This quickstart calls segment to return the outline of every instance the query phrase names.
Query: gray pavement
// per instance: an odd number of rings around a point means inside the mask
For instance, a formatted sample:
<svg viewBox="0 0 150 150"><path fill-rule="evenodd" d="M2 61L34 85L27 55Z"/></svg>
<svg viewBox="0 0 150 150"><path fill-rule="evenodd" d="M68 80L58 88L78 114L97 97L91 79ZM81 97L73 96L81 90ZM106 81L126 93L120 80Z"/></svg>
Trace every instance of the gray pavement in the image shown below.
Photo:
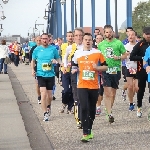
<svg viewBox="0 0 150 150"><path fill-rule="evenodd" d="M0 150L31 150L31 149L28 137L27 138L27 133L25 129L24 123L21 116L14 92L9 78L7 74L0 74Z"/></svg>
<svg viewBox="0 0 150 150"><path fill-rule="evenodd" d="M128 111L129 104L129 100L123 101L121 98L121 89L117 90L117 95L113 110L113 113L115 118L115 122L110 125L106 119L103 110L101 115L95 119L94 123L93 130L95 136L93 140L86 144L81 142L80 139L82 136L82 130L77 130L76 125L73 115L69 115L65 113L60 115L59 110L61 106L61 92L62 88L58 84L57 86L55 95L57 99L52 103L52 113L51 118L49 122L43 122L43 113L41 109L40 105L37 104L37 97L35 89L35 83L34 79L31 75L31 71L30 66L26 66L22 63L18 68L10 64L10 67L16 76L22 87L32 106L34 111L38 118L40 123L53 146L54 150L82 150L86 149L91 150L101 150L99 149L108 150L150 150L150 122L147 121L147 114L149 106L148 101L148 90L146 90L143 102L143 118L136 118L136 111L132 112ZM104 108L104 104L102 104L102 111ZM120 89L123 83L121 80ZM135 101L136 103L136 96Z"/></svg>

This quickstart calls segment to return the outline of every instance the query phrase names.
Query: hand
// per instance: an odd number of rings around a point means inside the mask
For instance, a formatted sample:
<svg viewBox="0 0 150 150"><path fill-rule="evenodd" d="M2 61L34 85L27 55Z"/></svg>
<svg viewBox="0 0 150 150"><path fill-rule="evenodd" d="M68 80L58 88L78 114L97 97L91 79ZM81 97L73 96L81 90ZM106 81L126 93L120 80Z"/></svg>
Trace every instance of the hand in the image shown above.
<svg viewBox="0 0 150 150"><path fill-rule="evenodd" d="M95 64L93 64L93 69L97 70L97 67L99 67Z"/></svg>
<svg viewBox="0 0 150 150"><path fill-rule="evenodd" d="M146 69L147 74L150 73L150 66L147 66Z"/></svg>
<svg viewBox="0 0 150 150"><path fill-rule="evenodd" d="M62 74L66 74L67 70L67 68L65 66L62 72L64 73Z"/></svg>
<svg viewBox="0 0 150 150"><path fill-rule="evenodd" d="M36 71L32 70L32 76L35 77L35 72Z"/></svg>
<svg viewBox="0 0 150 150"><path fill-rule="evenodd" d="M116 55L113 56L114 60L119 60L119 57L118 59L119 56L114 56Z"/></svg>
<svg viewBox="0 0 150 150"><path fill-rule="evenodd" d="M51 60L52 64L58 64L58 62L54 59Z"/></svg>
<svg viewBox="0 0 150 150"><path fill-rule="evenodd" d="M77 72L79 70L76 69L72 69L71 72L73 74Z"/></svg>

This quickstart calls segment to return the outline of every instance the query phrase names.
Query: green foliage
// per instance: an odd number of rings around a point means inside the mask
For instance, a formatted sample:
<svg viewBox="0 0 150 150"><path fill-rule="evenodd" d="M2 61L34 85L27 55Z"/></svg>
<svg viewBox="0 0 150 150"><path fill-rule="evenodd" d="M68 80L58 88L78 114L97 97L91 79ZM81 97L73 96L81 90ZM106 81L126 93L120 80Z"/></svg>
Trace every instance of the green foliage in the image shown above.
<svg viewBox="0 0 150 150"><path fill-rule="evenodd" d="M133 26L134 30L139 34L137 35L142 35L142 31L144 27L149 26L150 26L150 0L146 2L139 2L137 6L138 7L135 7L133 12L132 14L132 18Z"/></svg>
<svg viewBox="0 0 150 150"><path fill-rule="evenodd" d="M126 33L119 33L119 40L123 41L126 37Z"/></svg>

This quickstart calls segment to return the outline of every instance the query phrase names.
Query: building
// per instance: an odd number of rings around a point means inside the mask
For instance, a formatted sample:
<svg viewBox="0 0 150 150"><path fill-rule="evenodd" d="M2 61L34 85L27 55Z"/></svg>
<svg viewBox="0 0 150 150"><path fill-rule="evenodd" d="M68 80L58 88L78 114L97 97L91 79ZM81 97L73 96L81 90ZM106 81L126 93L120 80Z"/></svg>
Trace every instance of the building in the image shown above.
<svg viewBox="0 0 150 150"><path fill-rule="evenodd" d="M86 34L86 32L91 33L92 33L92 27L83 27L83 30ZM99 29L101 34L104 34L103 28L101 27L95 27L95 29Z"/></svg>
<svg viewBox="0 0 150 150"><path fill-rule="evenodd" d="M13 35L11 36L6 36L0 37L0 40L4 39L5 40L7 41L5 42L12 42L17 41L19 43L25 43L23 42L28 41L28 39L24 38L19 35Z"/></svg>

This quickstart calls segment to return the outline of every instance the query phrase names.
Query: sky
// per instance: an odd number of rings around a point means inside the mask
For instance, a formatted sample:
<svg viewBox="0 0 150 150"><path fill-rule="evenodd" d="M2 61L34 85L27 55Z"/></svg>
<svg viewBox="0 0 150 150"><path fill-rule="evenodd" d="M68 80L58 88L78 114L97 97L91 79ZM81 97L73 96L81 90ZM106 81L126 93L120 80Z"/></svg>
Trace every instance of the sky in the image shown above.
<svg viewBox="0 0 150 150"><path fill-rule="evenodd" d="M3 4L3 2L0 3L2 7L1 6L1 11L4 11L4 15L6 16L6 20L0 20L0 24L3 24L3 29L2 36L5 35L20 35L23 37L27 37L28 32L32 34L34 26L36 20L37 20L36 24L44 24L44 26L39 26L38 29L40 29L36 32L42 32L42 30L46 31L46 29L47 21L43 19L44 15L44 12L47 7L46 5L49 3L49 0L9 0L8 4ZM104 0L95 0L96 5L95 7L96 17L96 21L95 23L97 27L103 27L106 23L106 16L105 18L106 12L106 1ZM83 21L83 25L86 27L92 26L91 17L91 0L84 0L84 5L83 16L84 20ZM118 0L118 29L119 29L121 25L126 19L126 0ZM71 30L71 18L70 13L71 15L70 3L71 5L71 0L66 0L67 14L67 31ZM114 11L114 0L111 0L111 18L112 26L114 26L115 17L114 16L115 12ZM80 11L79 13L80 7L80 0L77 0L77 4L78 28L79 26L80 20L79 15L80 17ZM135 6L136 7L138 2L143 1L149 1L147 0L132 0L132 7L133 11ZM63 15L63 6L62 8L62 17Z"/></svg>

